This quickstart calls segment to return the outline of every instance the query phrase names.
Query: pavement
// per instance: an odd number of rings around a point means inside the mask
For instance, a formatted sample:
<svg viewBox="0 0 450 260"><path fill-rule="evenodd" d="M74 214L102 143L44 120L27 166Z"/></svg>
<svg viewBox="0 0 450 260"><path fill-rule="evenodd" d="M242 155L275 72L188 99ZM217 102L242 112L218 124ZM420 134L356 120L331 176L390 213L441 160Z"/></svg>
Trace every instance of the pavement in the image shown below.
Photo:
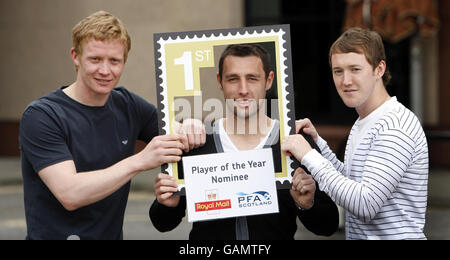
<svg viewBox="0 0 450 260"><path fill-rule="evenodd" d="M188 235L192 225L185 219L175 230L165 233L161 233L154 228L148 216L148 211L151 204L155 198L153 191L153 184L157 171L148 171L140 174L133 179L124 221L124 240L183 240L188 239ZM22 178L19 158L0 157L0 240L23 240L26 235L26 225L24 213ZM425 234L429 240L450 240L450 169L431 169L429 177L429 192L428 205L425 229ZM341 220L340 229L332 237L322 237L316 236L308 231L299 223L299 227L295 236L296 240L340 240L345 239L344 224Z"/></svg>

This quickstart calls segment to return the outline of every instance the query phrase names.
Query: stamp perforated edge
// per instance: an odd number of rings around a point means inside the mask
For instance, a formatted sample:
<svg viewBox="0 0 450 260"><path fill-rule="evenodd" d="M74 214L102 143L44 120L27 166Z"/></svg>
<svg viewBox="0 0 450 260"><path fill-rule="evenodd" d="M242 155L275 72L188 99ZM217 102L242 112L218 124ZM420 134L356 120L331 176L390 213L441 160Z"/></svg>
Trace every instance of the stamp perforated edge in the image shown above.
<svg viewBox="0 0 450 260"><path fill-rule="evenodd" d="M280 66L282 90L282 101L286 108L283 114L285 125L283 134L286 136L295 132L295 113L292 71L290 29L290 25L273 25L270 26L246 27L234 29L223 29L181 32L167 33L160 33L154 34L154 47L157 96L157 106L160 113L158 120L158 126L160 130L160 134L165 134L169 132L168 105L165 64L165 45L170 43L212 41L253 38L264 36L277 36L279 40L279 48ZM277 188L289 188L294 168L294 161L286 156L288 177L277 178ZM172 164L166 164L161 167L162 172L172 175ZM181 193L184 193L184 183L178 186Z"/></svg>

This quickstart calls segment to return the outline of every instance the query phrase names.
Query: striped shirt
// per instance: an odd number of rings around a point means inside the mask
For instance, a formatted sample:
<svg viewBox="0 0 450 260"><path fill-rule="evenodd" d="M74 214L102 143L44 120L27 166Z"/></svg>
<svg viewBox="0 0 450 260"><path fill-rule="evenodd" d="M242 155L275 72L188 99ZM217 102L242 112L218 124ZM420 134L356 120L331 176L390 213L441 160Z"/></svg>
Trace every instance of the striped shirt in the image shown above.
<svg viewBox="0 0 450 260"><path fill-rule="evenodd" d="M427 203L428 169L428 144L422 127L416 116L393 97L393 103L367 129L361 136L360 141L351 149L352 141L358 126L353 126L347 142L344 163L340 162L324 140L319 137L318 143L323 155L314 150L308 153L302 160L302 164L308 168L319 185L320 189L327 193L335 203L346 209L346 239L426 239L423 232ZM348 150L354 150L351 155Z"/></svg>

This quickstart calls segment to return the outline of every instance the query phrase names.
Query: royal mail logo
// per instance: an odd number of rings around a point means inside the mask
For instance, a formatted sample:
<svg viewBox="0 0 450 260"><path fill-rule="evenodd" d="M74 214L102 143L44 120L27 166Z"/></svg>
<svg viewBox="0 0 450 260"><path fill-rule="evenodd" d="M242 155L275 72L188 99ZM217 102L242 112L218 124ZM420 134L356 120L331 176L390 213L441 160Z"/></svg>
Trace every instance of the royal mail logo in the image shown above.
<svg viewBox="0 0 450 260"><path fill-rule="evenodd" d="M207 211L218 210L223 209L227 209L231 208L231 200L221 200L217 201L211 201L205 202L195 203L195 210L196 212Z"/></svg>

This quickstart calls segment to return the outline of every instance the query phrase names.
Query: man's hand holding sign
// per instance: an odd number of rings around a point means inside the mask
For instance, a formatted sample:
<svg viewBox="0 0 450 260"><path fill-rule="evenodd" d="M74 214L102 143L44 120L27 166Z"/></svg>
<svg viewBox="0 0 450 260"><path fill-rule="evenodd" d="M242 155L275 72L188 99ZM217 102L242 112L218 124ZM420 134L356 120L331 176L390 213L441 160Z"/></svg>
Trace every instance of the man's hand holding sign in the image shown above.
<svg viewBox="0 0 450 260"><path fill-rule="evenodd" d="M164 232L176 228L187 212L189 221L193 223L190 239L226 239L230 240L267 239L292 239L297 229L296 219L305 220L305 226L317 234L331 234L336 230L338 222L338 212L333 202L316 188L316 184L309 175L295 165L291 159L282 152L280 145L282 139L295 131L293 88L290 64L289 28L285 26L275 26L271 29L263 28L260 34L257 29L244 28L245 34L224 30L220 32L194 32L155 35L157 75L162 84L158 96L161 109L161 126L166 126L176 115L170 108L178 108L188 117L199 108L210 111L215 108L225 109L211 121L210 115L193 118L202 118L208 129L204 146L184 154L181 161L164 169L170 174L159 174L154 187L157 198L150 210L150 218L157 229ZM198 95L214 96L226 101L217 105L214 98L198 103ZM207 59L195 59L194 55L199 49L208 50ZM215 95L210 85L201 83L215 77L218 87ZM216 66L215 76L207 73L212 66ZM267 108L266 104L270 104L270 112ZM178 59L174 66L173 58ZM194 109L188 105L193 102Z"/></svg>

